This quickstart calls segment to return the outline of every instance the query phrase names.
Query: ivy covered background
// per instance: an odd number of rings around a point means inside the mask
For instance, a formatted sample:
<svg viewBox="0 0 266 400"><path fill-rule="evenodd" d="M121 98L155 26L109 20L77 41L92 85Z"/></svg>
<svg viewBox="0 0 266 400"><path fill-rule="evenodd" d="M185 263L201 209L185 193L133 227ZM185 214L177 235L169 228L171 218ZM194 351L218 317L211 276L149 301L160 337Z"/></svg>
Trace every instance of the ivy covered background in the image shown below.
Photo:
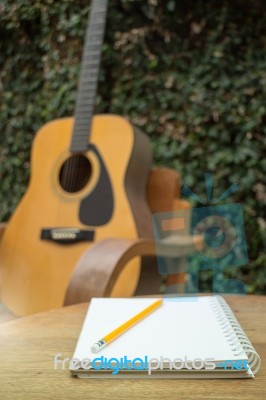
<svg viewBox="0 0 266 400"><path fill-rule="evenodd" d="M174 168L181 173L184 183L189 186L200 196L205 197L204 176L205 171L214 173L214 193L217 197L233 183L239 184L239 190L227 201L241 203L244 210L245 226L248 245L249 264L228 273L246 283L249 293L266 293L265 219L266 131L266 2L259 0L110 0L96 108L97 112L116 113L127 117L150 137L154 150L154 163ZM9 218L26 188L30 172L29 165L30 150L34 134L46 121L73 114L84 36L89 8L89 0L2 0L0 6L0 88L1 92L0 115L0 220L5 221ZM210 277L207 272L202 277L202 288L208 290Z"/></svg>

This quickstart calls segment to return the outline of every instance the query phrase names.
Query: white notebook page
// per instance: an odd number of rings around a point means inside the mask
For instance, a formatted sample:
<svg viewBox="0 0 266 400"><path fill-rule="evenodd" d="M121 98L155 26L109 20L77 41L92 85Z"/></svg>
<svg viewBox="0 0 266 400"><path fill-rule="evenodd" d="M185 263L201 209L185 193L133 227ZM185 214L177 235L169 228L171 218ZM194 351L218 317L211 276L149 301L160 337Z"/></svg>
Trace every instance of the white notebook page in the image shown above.
<svg viewBox="0 0 266 400"><path fill-rule="evenodd" d="M126 356L130 359L138 357L158 358L163 357L172 359L179 358L183 359L210 358L218 361L233 360L247 360L246 354L236 355L223 332L218 320L211 306L210 296L194 298L193 302L189 297L184 301L173 301L165 300L163 305L150 314L96 354L91 352L90 347L107 334L154 302L157 298L132 298L128 299L102 298L95 298L91 301L73 357L82 360L86 358L92 359L103 356L109 358L113 357L118 358Z"/></svg>

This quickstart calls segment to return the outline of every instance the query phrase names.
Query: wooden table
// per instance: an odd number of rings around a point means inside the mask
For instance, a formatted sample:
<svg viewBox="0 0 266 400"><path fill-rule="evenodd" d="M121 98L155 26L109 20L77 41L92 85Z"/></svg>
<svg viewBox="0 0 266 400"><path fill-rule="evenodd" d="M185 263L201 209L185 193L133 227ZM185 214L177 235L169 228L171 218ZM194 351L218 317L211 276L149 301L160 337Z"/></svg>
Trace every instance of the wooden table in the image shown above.
<svg viewBox="0 0 266 400"><path fill-rule="evenodd" d="M35 315L4 323L0 327L0 399L6 400L13 399L38 400L53 399L57 400L64 399L102 399L106 400L113 399L121 400L126 399L183 399L219 399L264 400L266 396L266 296L240 296L226 298L253 344L262 359L262 367L255 379L211 380L98 380L79 379L72 377L68 370L53 370L53 361L54 355L61 352L63 357L72 357L75 346L88 305L84 304L72 306Z"/></svg>

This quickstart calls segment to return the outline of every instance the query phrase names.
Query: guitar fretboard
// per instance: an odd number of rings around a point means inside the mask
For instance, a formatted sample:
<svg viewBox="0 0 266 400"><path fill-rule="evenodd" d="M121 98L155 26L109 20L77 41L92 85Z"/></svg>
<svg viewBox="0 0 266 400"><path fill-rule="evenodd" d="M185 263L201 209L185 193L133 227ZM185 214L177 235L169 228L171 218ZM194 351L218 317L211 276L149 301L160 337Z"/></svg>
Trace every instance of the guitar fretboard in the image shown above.
<svg viewBox="0 0 266 400"><path fill-rule="evenodd" d="M72 153L79 152L85 152L88 148L88 144L96 94L98 81L98 77L100 65L103 39L104 37L106 18L108 0L93 0L92 2L88 25L86 33L85 43L83 53L81 74L79 82L78 93L75 111L75 119L70 150Z"/></svg>

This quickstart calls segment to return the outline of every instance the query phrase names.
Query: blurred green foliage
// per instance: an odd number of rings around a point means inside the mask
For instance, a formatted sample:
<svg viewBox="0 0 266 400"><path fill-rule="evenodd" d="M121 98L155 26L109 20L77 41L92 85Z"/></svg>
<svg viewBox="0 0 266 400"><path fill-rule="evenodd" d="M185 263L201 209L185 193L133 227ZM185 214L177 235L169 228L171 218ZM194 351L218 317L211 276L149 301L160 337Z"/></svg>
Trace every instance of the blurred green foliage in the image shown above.
<svg viewBox="0 0 266 400"><path fill-rule="evenodd" d="M249 292L266 293L265 218L265 196L266 78L266 2L259 0L141 0L110 0L99 87L96 103L96 111L115 113L126 116L150 136L154 149L154 163L173 167L181 173L185 182L199 195L205 194L203 172L208 171L215 173L214 195L218 196L234 182L239 184L240 189L230 200L243 204L250 264L233 272L247 284ZM73 114L84 36L89 8L89 0L2 0L0 6L0 75L1 93L0 116L0 220L8 220L24 191L28 182L30 150L34 134L43 124L52 119Z"/></svg>

